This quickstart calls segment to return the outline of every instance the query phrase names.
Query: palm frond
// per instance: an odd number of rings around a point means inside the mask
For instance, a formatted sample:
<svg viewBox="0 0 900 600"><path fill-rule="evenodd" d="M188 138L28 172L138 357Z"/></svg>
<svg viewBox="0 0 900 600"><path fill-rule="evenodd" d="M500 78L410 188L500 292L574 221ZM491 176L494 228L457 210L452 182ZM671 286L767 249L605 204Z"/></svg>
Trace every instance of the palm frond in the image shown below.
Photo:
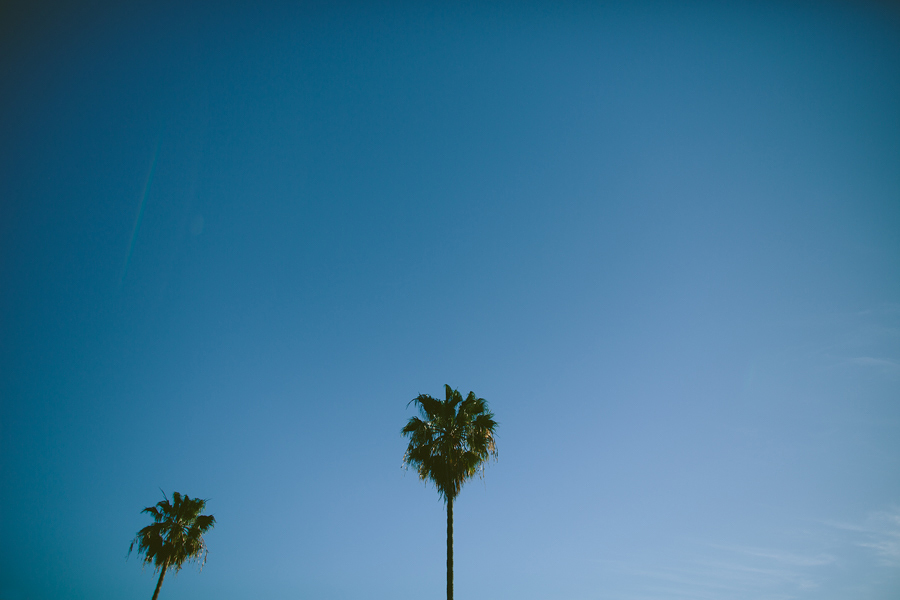
<svg viewBox="0 0 900 600"><path fill-rule="evenodd" d="M140 512L150 514L154 519L154 523L143 528L139 531L129 547L129 555L137 547L138 554L143 556L142 561L146 564L153 564L156 571L167 565L177 573L187 561L198 561L202 569L208 552L202 535L214 527L215 519L212 515L200 515L207 501L173 492L171 504L167 498L157 503L155 507L147 507Z"/></svg>
<svg viewBox="0 0 900 600"><path fill-rule="evenodd" d="M412 400L419 409L420 417L411 417L400 433L410 440L403 460L406 465L415 469L421 479L432 481L443 499L447 501L458 495L464 482L483 469L484 464L489 458L497 456L494 431L498 425L485 400L470 392L465 398L456 390L445 384L445 400L441 401L422 393Z"/></svg>

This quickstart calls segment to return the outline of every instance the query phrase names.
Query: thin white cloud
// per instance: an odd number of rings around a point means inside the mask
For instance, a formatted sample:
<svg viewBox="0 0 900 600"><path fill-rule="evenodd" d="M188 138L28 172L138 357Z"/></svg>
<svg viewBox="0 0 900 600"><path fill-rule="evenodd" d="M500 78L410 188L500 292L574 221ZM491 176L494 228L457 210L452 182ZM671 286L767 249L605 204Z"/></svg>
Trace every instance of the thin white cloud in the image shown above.
<svg viewBox="0 0 900 600"><path fill-rule="evenodd" d="M858 521L816 521L817 527L805 528L786 545L781 547L715 543L702 543L686 548L676 557L646 557L645 561L602 560L605 582L617 582L621 592L617 597L614 592L609 597L616 600L683 599L704 600L811 600L820 598L871 597L875 590L891 586L898 576L894 569L900 568L900 506L873 512Z"/></svg>
<svg viewBox="0 0 900 600"><path fill-rule="evenodd" d="M822 368L833 369L862 368L893 377L900 374L900 355L896 354L896 342L900 335L900 312L895 305L883 305L852 313L837 313L821 316L807 324L810 330L815 332L820 341L815 347L809 349L807 357Z"/></svg>
<svg viewBox="0 0 900 600"><path fill-rule="evenodd" d="M835 562L836 558L829 554L820 554L812 556L797 554L778 550L736 546L713 546L726 550L747 555L771 560L775 562L790 566L808 567L828 565Z"/></svg>
<svg viewBox="0 0 900 600"><path fill-rule="evenodd" d="M805 598L821 587L822 568L836 561L831 555L809 555L764 548L706 544L706 550L676 564L638 565L617 563L614 570L620 575L626 574L637 582L638 592L628 598L656 598L691 598L697 600L718 600L724 598L739 600L751 599L784 600L791 598Z"/></svg>
<svg viewBox="0 0 900 600"><path fill-rule="evenodd" d="M882 367L891 370L900 370L900 361L890 359L865 356L857 357L849 359L850 363L862 366Z"/></svg>
<svg viewBox="0 0 900 600"><path fill-rule="evenodd" d="M900 507L892 507L891 509L882 511L875 511L869 514L864 523L860 524L850 524L838 522L826 522L827 525L833 528L855 533L857 539L851 543L856 546L872 550L878 558L881 566L900 567Z"/></svg>
<svg viewBox="0 0 900 600"><path fill-rule="evenodd" d="M821 522L825 525L831 528L848 531L863 532L869 531L864 526L842 522L835 521L829 520Z"/></svg>
<svg viewBox="0 0 900 600"><path fill-rule="evenodd" d="M873 542L858 542L857 546L874 549L881 558L881 563L886 566L900 566L900 540L897 541L884 540Z"/></svg>

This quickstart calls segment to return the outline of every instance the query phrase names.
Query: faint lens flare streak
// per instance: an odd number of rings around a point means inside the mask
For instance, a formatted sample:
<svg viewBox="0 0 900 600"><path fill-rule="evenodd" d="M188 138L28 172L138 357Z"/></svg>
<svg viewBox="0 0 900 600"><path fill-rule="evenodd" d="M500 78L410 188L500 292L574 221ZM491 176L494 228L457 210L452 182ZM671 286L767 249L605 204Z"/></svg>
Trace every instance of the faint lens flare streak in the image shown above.
<svg viewBox="0 0 900 600"><path fill-rule="evenodd" d="M145 203L152 180L160 146L160 142L157 142L143 190L140 203L139 208L132 232L120 282L120 286L124 283L138 230L140 225Z"/></svg>

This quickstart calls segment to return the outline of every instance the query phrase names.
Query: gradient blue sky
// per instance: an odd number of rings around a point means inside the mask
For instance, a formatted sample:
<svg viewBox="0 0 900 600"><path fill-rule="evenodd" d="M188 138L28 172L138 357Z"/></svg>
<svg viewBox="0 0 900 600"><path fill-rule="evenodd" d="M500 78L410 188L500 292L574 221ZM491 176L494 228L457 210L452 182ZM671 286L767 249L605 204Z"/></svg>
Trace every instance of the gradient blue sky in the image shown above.
<svg viewBox="0 0 900 600"><path fill-rule="evenodd" d="M163 584L161 599L443 598L445 512L436 492L401 467L408 400L420 393L440 394L445 383L487 398L499 421L499 461L465 488L455 507L456 591L458 599L896 599L900 593L900 12L877 2L705 4L539 2L517 3L241 3L146 4L6 2L0 19L0 600L150 598L156 578L125 551L163 488L205 498L219 525L208 535L209 561L201 574L192 565Z"/></svg>

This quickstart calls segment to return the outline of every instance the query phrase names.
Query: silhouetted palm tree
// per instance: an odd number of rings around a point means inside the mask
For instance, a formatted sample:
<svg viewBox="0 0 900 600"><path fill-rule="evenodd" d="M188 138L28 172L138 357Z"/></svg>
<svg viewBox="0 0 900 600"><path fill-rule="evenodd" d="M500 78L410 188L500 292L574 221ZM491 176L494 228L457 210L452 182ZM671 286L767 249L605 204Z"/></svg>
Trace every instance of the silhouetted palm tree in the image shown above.
<svg viewBox="0 0 900 600"><path fill-rule="evenodd" d="M174 492L172 504L164 495L165 500L140 511L154 516L154 523L143 528L138 532L129 549L129 555L137 544L138 554L143 554L143 563L154 565L155 569L161 571L152 599L157 600L162 583L168 568L172 567L176 574L187 560L200 562L200 569L205 564L208 551L202 535L214 526L216 520L213 516L200 514L205 507L206 500L191 497Z"/></svg>
<svg viewBox="0 0 900 600"><path fill-rule="evenodd" d="M404 458L404 463L415 468L421 479L433 481L441 497L445 500L447 507L447 600L453 599L453 501L459 493L464 482L481 470L490 456L497 457L494 432L497 424L484 399L476 397L471 391L464 400L459 392L445 385L446 400L441 401L427 395L421 395L409 402L418 405L421 417L412 417L402 430L402 434L410 439Z"/></svg>

